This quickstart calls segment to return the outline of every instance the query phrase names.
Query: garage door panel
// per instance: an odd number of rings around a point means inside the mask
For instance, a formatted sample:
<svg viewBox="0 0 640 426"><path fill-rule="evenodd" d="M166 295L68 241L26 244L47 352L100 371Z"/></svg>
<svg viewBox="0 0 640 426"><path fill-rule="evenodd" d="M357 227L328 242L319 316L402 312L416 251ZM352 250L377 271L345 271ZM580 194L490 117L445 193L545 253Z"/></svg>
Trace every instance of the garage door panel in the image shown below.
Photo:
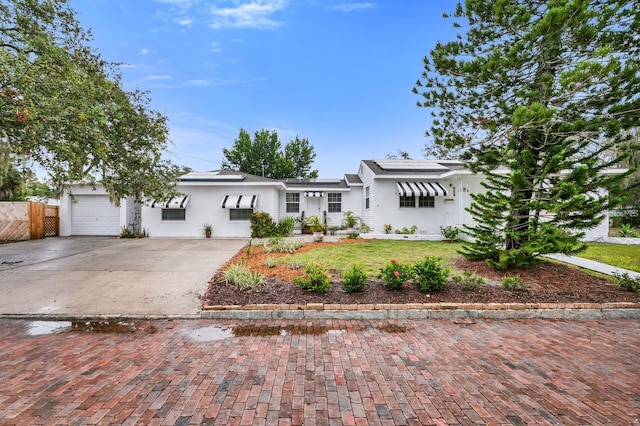
<svg viewBox="0 0 640 426"><path fill-rule="evenodd" d="M107 196L93 195L76 195L71 208L71 217L72 221L71 232L72 235L118 235L120 230L119 217L119 208L112 206Z"/></svg>

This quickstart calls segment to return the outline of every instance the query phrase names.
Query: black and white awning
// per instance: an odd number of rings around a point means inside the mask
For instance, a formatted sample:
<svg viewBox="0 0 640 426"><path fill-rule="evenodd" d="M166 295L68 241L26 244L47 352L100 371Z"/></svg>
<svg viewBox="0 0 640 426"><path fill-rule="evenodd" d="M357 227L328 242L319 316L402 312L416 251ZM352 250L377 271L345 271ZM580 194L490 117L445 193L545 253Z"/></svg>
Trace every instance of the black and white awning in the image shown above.
<svg viewBox="0 0 640 426"><path fill-rule="evenodd" d="M324 193L319 191L308 191L304 193L305 198L306 197L323 197L324 195Z"/></svg>
<svg viewBox="0 0 640 426"><path fill-rule="evenodd" d="M190 201L191 195L185 195L183 196L175 197L168 200L153 200L150 202L146 203L147 206L152 208L175 209L185 209Z"/></svg>
<svg viewBox="0 0 640 426"><path fill-rule="evenodd" d="M253 209L257 207L258 201L258 195L226 195L223 199L221 203L221 208L236 209Z"/></svg>
<svg viewBox="0 0 640 426"><path fill-rule="evenodd" d="M447 190L438 182L397 182L396 185L398 192L401 196L447 196L448 194Z"/></svg>

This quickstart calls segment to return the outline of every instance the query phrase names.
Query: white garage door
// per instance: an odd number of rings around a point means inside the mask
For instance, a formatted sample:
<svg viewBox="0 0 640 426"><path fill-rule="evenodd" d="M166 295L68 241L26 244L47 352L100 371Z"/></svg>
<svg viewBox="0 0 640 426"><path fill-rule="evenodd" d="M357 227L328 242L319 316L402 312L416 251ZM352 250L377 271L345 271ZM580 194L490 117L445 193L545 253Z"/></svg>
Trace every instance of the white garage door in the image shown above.
<svg viewBox="0 0 640 426"><path fill-rule="evenodd" d="M112 206L107 196L95 195L76 195L71 208L71 221L72 219L71 232L72 235L117 235L120 233L119 212L119 208Z"/></svg>

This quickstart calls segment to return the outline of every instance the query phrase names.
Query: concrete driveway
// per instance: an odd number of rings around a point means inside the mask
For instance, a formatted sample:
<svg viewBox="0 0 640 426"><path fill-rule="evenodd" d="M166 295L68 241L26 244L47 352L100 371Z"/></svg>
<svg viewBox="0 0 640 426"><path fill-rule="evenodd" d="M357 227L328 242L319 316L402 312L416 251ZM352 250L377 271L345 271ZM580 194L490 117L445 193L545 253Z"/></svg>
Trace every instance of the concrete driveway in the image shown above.
<svg viewBox="0 0 640 426"><path fill-rule="evenodd" d="M205 292L209 280L217 270L245 244L246 240L196 239L122 239L103 237L59 237L0 245L0 314L43 316L75 316L114 315L137 316L198 316L201 306L200 296Z"/></svg>

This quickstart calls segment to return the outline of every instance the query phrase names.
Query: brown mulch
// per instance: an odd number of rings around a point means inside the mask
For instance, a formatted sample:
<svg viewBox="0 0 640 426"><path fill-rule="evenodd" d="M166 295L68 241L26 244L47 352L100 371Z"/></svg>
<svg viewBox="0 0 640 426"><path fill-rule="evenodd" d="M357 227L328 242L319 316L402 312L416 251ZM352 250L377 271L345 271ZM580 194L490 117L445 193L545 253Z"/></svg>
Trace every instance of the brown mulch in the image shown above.
<svg viewBox="0 0 640 426"><path fill-rule="evenodd" d="M629 292L617 286L617 282L590 274L572 266L548 261L537 266L516 271L500 271L490 268L483 262L474 262L461 257L454 259L451 265L456 272L470 271L487 279L487 284L478 286L472 290L466 290L463 285L449 281L442 291L425 294L413 288L408 284L401 291L391 291L386 289L382 280L370 277L363 292L351 294L342 291L339 274L335 271L329 271L332 275L332 288L325 294L308 292L291 283L291 278L304 275L303 269L295 269L281 264L269 269L263 264L267 257L281 257L290 255L273 253L265 254L260 247L252 247L249 255L244 248L226 264L242 263L265 276L266 285L257 289L240 291L229 285L225 285L221 277L226 265L217 272L210 282L204 300L206 305L287 304L323 303L328 304L425 303L447 302L456 303L588 303L629 302L640 303L640 293ZM515 291L506 290L501 287L502 277L518 274L524 281L523 289ZM334 244L356 244L364 241L359 239L346 239L336 243L323 243L323 247ZM313 243L307 243L297 253L310 250L316 247Z"/></svg>

